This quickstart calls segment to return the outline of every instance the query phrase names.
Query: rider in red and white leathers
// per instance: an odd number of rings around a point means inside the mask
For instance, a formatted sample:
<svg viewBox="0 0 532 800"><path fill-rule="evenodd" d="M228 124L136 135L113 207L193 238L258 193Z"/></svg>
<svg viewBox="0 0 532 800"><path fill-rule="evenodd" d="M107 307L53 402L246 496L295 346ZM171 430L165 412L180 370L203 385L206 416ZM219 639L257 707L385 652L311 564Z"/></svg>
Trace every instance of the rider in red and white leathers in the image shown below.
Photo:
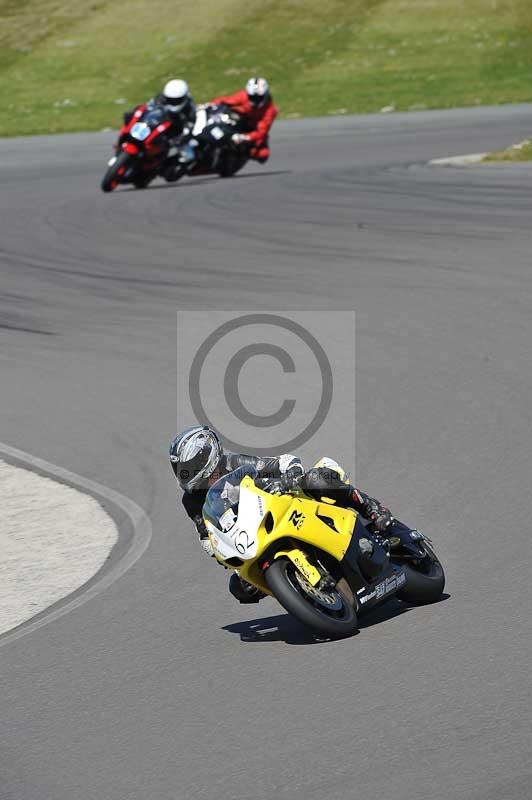
<svg viewBox="0 0 532 800"><path fill-rule="evenodd" d="M246 83L246 88L233 94L214 98L208 105L227 105L240 115L245 126L248 130L244 133L235 133L232 138L235 145L249 145L249 157L261 163L266 162L270 154L268 135L271 127L277 115L278 111L270 95L268 83L264 78L253 77Z"/></svg>

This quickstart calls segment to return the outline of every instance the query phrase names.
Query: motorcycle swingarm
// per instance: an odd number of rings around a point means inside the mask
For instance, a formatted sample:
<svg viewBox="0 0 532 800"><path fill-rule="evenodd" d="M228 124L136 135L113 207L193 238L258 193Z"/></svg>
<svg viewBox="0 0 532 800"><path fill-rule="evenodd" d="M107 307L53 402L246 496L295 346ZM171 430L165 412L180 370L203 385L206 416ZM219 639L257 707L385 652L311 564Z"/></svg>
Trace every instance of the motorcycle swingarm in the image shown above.
<svg viewBox="0 0 532 800"><path fill-rule="evenodd" d="M348 548L341 563L342 571L351 588L356 599L359 612L371 608L387 597L391 596L406 582L406 576L402 567L391 562L382 572L372 580L368 580L362 573L358 562L359 550L359 539L368 535L366 528L358 517L355 530Z"/></svg>
<svg viewBox="0 0 532 800"><path fill-rule="evenodd" d="M403 569L392 564L385 572L372 582L357 591L355 595L358 601L359 613L368 610L394 594L406 583L406 576Z"/></svg>

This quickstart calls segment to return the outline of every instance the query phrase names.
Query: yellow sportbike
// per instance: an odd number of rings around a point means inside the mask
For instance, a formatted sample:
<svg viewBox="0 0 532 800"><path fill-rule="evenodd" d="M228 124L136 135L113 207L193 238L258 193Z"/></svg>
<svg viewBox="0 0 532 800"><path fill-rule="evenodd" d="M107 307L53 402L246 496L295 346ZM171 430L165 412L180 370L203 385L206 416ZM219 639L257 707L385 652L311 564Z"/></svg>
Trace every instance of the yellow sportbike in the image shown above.
<svg viewBox="0 0 532 800"><path fill-rule="evenodd" d="M274 596L286 610L304 624L320 634L330 638L340 638L354 634L358 629L357 615L395 593L416 603L416 598L408 596L407 577L412 570L405 564L390 557L390 542L381 543L373 539L374 548L372 560L364 565L361 543L368 542L368 529L354 510L342 508L325 501L318 502L299 493L272 493L258 487L252 474L244 474L247 468L240 468L220 479L209 489L203 509L203 515L216 560L225 567L236 569L240 577L265 593ZM431 596L419 597L417 602L431 602L441 595L443 583L433 575L429 577ZM420 540L405 542L415 554L421 540L426 544L424 535L414 531Z"/></svg>

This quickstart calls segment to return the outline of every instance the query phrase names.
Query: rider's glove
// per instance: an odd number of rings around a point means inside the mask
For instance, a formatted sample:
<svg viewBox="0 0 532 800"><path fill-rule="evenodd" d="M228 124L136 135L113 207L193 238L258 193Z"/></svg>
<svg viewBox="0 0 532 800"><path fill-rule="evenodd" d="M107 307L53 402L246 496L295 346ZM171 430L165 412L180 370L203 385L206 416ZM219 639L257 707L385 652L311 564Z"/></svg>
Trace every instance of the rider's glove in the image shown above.
<svg viewBox="0 0 532 800"><path fill-rule="evenodd" d="M194 518L194 523L199 536L200 540L208 540L208 531L202 516L198 513Z"/></svg>
<svg viewBox="0 0 532 800"><path fill-rule="evenodd" d="M375 530L379 533L384 534L392 524L394 522L394 518L388 509L380 505L376 500L368 499L364 505L363 513L373 524Z"/></svg>
<svg viewBox="0 0 532 800"><path fill-rule="evenodd" d="M231 139L234 145L239 145L250 141L248 134L236 133L232 135Z"/></svg>
<svg viewBox="0 0 532 800"><path fill-rule="evenodd" d="M281 474L280 483L283 491L288 492L294 489L299 484L304 474L303 465L297 464L290 467Z"/></svg>
<svg viewBox="0 0 532 800"><path fill-rule="evenodd" d="M206 554L212 557L214 557L214 550L212 545L210 539L204 539L200 538L200 545Z"/></svg>
<svg viewBox="0 0 532 800"><path fill-rule="evenodd" d="M283 493L287 493L294 489L294 488L297 483L298 478L294 477L287 473L284 473L279 480L279 485Z"/></svg>
<svg viewBox="0 0 532 800"><path fill-rule="evenodd" d="M214 557L214 550L209 538L207 529L204 521L202 516L198 514L194 517L194 521L199 537L200 545L206 554L210 556Z"/></svg>

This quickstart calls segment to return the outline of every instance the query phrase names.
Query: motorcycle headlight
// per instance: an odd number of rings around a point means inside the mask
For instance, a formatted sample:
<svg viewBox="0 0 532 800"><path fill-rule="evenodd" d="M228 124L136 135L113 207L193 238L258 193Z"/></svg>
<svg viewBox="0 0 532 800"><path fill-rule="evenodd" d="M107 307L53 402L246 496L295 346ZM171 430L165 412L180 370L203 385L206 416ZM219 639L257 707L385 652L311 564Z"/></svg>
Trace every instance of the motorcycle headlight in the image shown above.
<svg viewBox="0 0 532 800"><path fill-rule="evenodd" d="M143 141L150 135L151 131L150 127L144 122L137 122L131 127L130 135L134 138L140 141Z"/></svg>

